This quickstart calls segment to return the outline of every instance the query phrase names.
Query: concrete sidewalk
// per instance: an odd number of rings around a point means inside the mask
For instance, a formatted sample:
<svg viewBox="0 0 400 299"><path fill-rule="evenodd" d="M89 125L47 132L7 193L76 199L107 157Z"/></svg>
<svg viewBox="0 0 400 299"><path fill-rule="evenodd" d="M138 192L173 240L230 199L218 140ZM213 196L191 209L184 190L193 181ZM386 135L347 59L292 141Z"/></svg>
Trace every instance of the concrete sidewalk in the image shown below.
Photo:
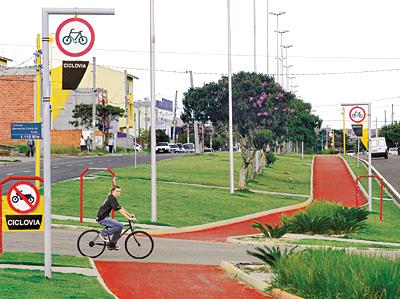
<svg viewBox="0 0 400 299"><path fill-rule="evenodd" d="M96 277L97 276L97 272L93 269L89 268L69 267L54 267L54 266L51 268L53 273L54 272L64 273L71 274L79 274L87 276L92 276ZM33 270L37 270L44 271L44 266L27 265L19 264L0 264L0 269L18 269Z"/></svg>

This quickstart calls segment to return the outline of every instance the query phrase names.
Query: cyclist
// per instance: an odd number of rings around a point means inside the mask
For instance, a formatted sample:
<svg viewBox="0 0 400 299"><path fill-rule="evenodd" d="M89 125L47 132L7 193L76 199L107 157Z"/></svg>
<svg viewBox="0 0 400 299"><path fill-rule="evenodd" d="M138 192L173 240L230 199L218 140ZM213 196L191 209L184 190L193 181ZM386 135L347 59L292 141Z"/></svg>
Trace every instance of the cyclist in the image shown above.
<svg viewBox="0 0 400 299"><path fill-rule="evenodd" d="M100 225L109 227L107 230L103 229L100 234L104 241L107 241L107 235L112 235L111 241L108 246L110 250L118 250L117 242L120 237L123 228L123 224L117 221L110 218L110 213L112 209L119 212L126 218L129 220L136 221L135 215L129 213L119 204L118 199L121 194L121 188L115 185L111 188L110 193L100 207L97 215L96 220Z"/></svg>

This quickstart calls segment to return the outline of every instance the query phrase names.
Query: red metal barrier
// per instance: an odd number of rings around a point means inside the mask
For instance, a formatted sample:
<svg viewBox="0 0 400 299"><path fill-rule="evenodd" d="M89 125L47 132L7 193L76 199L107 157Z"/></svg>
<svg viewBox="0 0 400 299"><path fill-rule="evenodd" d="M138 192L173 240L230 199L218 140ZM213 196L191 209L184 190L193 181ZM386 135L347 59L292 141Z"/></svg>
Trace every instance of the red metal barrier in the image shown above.
<svg viewBox="0 0 400 299"><path fill-rule="evenodd" d="M3 197L2 192L2 186L6 183L12 180L30 180L39 181L43 183L44 182L43 178L35 176L10 176L0 181L0 222L1 220L0 227L0 254L2 254L2 233L3 229L2 228L3 224L2 217L3 217L2 213L3 213L2 209L3 205L2 198Z"/></svg>
<svg viewBox="0 0 400 299"><path fill-rule="evenodd" d="M86 168L81 172L80 177L80 223L84 222L83 221L83 178L84 174L88 172L90 170L107 170L112 176L112 186L116 185L115 184L115 173L109 168ZM112 212L112 217L114 220L114 209Z"/></svg>
<svg viewBox="0 0 400 299"><path fill-rule="evenodd" d="M383 219L383 186L384 184L383 179L376 175L363 175L356 178L356 206L358 209L359 205L359 180L362 178L375 178L379 180L380 182L380 218L381 222Z"/></svg>

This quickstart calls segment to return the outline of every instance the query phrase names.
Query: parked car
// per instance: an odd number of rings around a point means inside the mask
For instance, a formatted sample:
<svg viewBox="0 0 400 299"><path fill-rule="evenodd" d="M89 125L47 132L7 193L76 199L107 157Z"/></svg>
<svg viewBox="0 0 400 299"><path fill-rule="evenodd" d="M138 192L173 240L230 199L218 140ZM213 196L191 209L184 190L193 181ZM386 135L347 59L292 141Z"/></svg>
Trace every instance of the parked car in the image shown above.
<svg viewBox="0 0 400 299"><path fill-rule="evenodd" d="M141 145L137 143L132 145L132 150L141 151L143 150L142 145Z"/></svg>
<svg viewBox="0 0 400 299"><path fill-rule="evenodd" d="M161 153L161 152L165 153L169 153L170 151L170 147L167 142L158 142L156 145L156 153Z"/></svg>
<svg viewBox="0 0 400 299"><path fill-rule="evenodd" d="M203 151L206 152L213 152L215 151L211 148L205 147Z"/></svg>
<svg viewBox="0 0 400 299"><path fill-rule="evenodd" d="M388 151L389 155L398 155L398 149L393 147L394 148L389 148L389 150Z"/></svg>
<svg viewBox="0 0 400 299"><path fill-rule="evenodd" d="M176 144L169 144L171 154L172 153L181 153L184 151Z"/></svg>
<svg viewBox="0 0 400 299"><path fill-rule="evenodd" d="M186 143L182 145L184 150L184 153L194 153L195 151L195 147L193 143Z"/></svg>
<svg viewBox="0 0 400 299"><path fill-rule="evenodd" d="M355 155L355 151L353 150L347 150L346 153L347 155L354 156Z"/></svg>
<svg viewBox="0 0 400 299"><path fill-rule="evenodd" d="M180 149L183 154L184 151L182 143L176 143L176 144Z"/></svg>
<svg viewBox="0 0 400 299"><path fill-rule="evenodd" d="M388 159L388 151L385 138L383 137L378 137L374 138L371 138L371 156L374 157L385 157L385 159Z"/></svg>

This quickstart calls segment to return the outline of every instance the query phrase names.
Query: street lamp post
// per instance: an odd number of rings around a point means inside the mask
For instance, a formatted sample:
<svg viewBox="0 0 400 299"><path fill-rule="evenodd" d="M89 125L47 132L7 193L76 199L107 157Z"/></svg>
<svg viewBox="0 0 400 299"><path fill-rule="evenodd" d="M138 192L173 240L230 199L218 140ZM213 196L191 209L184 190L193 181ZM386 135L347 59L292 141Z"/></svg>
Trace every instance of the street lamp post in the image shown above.
<svg viewBox="0 0 400 299"><path fill-rule="evenodd" d="M291 81L297 77L293 76L289 76L287 77L288 79L288 86L291 86Z"/></svg>
<svg viewBox="0 0 400 299"><path fill-rule="evenodd" d="M275 79L277 83L279 79L279 32L279 16L280 16L286 13L287 12L279 12L277 13L273 12L269 12L270 15L273 15L277 17L277 25L276 29L277 37L276 49L277 67L277 71Z"/></svg>
<svg viewBox="0 0 400 299"><path fill-rule="evenodd" d="M278 31L279 34L281 34L280 44L281 52L280 58L281 62L281 83L282 89L284 86L284 76L283 72L284 64L283 59L284 61L283 52L283 34L290 32L288 30L284 30L282 31Z"/></svg>
<svg viewBox="0 0 400 299"><path fill-rule="evenodd" d="M285 57L286 73L286 87L287 91L289 89L288 78L288 68L291 67L292 67L292 65L288 66L288 57L287 52L288 48L294 47L291 45L284 45L283 48L285 48Z"/></svg>
<svg viewBox="0 0 400 299"><path fill-rule="evenodd" d="M253 29L254 37L254 66L254 70L255 74L257 72L256 61L256 0L253 0L253 23L254 31Z"/></svg>

